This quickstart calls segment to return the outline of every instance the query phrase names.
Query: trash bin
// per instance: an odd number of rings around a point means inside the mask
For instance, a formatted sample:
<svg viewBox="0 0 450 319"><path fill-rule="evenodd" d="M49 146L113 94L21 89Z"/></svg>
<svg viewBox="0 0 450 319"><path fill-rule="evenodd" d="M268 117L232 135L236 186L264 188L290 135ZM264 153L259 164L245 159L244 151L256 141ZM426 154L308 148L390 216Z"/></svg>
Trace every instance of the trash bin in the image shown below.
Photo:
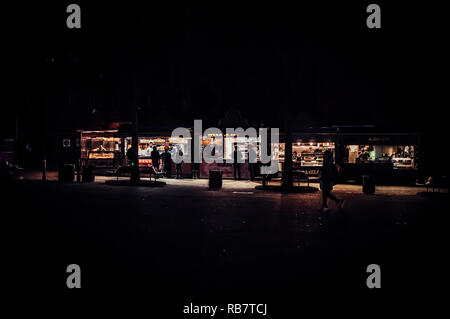
<svg viewBox="0 0 450 319"><path fill-rule="evenodd" d="M220 189L222 186L222 171L218 170L210 170L209 173L209 187L212 189Z"/></svg>
<svg viewBox="0 0 450 319"><path fill-rule="evenodd" d="M82 182L86 183L87 182L94 182L95 180L94 167L90 166L84 166L82 172Z"/></svg>
<svg viewBox="0 0 450 319"><path fill-rule="evenodd" d="M59 165L58 174L58 181L63 182L73 182L75 177L75 165L71 164L64 164L60 166Z"/></svg>
<svg viewBox="0 0 450 319"><path fill-rule="evenodd" d="M375 182L373 176L367 175L363 175L362 178L363 184L362 189L363 193L368 194L374 194L375 192Z"/></svg>

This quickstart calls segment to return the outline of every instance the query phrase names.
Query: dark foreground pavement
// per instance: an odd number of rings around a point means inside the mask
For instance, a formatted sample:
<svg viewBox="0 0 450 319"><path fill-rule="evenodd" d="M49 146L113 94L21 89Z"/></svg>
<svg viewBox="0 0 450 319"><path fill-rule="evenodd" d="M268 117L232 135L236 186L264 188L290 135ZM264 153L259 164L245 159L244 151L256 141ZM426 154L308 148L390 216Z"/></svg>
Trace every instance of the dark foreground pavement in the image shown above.
<svg viewBox="0 0 450 319"><path fill-rule="evenodd" d="M444 296L437 290L446 286L448 269L448 197L426 197L410 193L365 195L359 192L335 192L347 200L345 210L338 210L332 203L330 212L326 215L317 212L321 194L285 194L230 187L220 191L212 191L200 185L170 184L158 188L113 186L102 184L60 184L56 182L23 181L2 185L2 223L5 235L6 255L2 262L8 267L7 281L13 288L12 296L48 300L87 296L97 298L108 296L140 296L155 302L174 303L177 313L182 305L197 300L218 300L222 302L269 302L276 299L299 300L313 296L328 298L358 298L389 297L399 298ZM70 291L66 286L66 266L73 263L80 264L82 272L82 289ZM366 287L366 267L373 263L381 265L382 289L371 290Z"/></svg>

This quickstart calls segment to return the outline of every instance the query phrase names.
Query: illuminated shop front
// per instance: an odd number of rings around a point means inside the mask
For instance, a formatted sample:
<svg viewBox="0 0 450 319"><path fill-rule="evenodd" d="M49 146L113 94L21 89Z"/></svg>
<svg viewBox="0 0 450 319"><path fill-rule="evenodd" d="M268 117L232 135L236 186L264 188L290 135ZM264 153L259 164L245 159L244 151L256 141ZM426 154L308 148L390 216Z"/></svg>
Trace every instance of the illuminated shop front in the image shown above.
<svg viewBox="0 0 450 319"><path fill-rule="evenodd" d="M390 177L399 178L407 176L414 177L419 169L419 161L420 139L419 134L402 134L398 133L384 134L366 133L362 134L352 133L343 133L340 138L342 157L341 161L344 173L350 179L354 179L358 180L362 174L372 174L380 177L380 179L386 179Z"/></svg>
<svg viewBox="0 0 450 319"><path fill-rule="evenodd" d="M344 160L345 163L392 163L393 169L416 169L417 165L415 160L414 149L414 145L345 145L346 150Z"/></svg>
<svg viewBox="0 0 450 319"><path fill-rule="evenodd" d="M125 166L129 165L129 160L127 156L128 151L132 145L132 138L129 133L121 132L118 130L99 130L95 131L79 131L80 135L81 157L82 164L95 167L98 173L102 171L113 172L121 166ZM155 146L160 155L167 149L173 158L180 149L186 155L188 151L188 147L191 142L191 138L170 137L168 133L161 132L149 133L140 132L139 135L139 145L138 150L139 164L142 168L152 166L151 153ZM183 163L183 171L187 173L191 171L190 163ZM175 171L175 165L172 165L173 174ZM161 171L161 162L159 168Z"/></svg>
<svg viewBox="0 0 450 319"><path fill-rule="evenodd" d="M371 174L382 179L396 178L404 176L414 176L419 167L420 139L419 134L350 132L331 129L305 133L292 133L292 169L294 174L305 174L312 180L317 179L323 163L323 153L328 150L332 152L334 161L341 169L342 180L360 180L362 175ZM81 135L80 143L82 164L94 166L99 174L103 169L109 172L113 172L121 166L129 165L127 153L132 144L131 133L118 130L106 130L102 131L78 131ZM259 138L242 137L235 134L209 134L202 139L202 152L208 144L211 152L223 152L223 163L207 163L203 160L195 169L199 171L200 177L208 178L210 170L221 170L225 178L233 178L233 164L226 162L233 159L234 150L236 146L244 161L241 165L241 176L244 180L250 177L249 152L251 146L258 156L261 142ZM154 146L161 155L167 149L173 158L180 149L184 154L188 154L189 148L193 149L192 138L170 137L171 132L167 131L163 132L138 132L138 144L139 166L144 167L152 166L151 154ZM277 149L279 164L277 176L280 177L284 169L286 157L285 135L280 134L278 144L271 144ZM183 163L183 174L190 175L192 171L192 163ZM258 162L252 168L252 172L257 176L262 165L257 157ZM176 165L171 165L174 174Z"/></svg>
<svg viewBox="0 0 450 319"><path fill-rule="evenodd" d="M318 179L319 173L323 163L323 153L327 150L332 152L334 161L340 168L342 181L360 181L362 176L367 174L377 176L378 180L387 182L396 181L413 181L418 172L419 166L420 135L413 133L379 133L355 132L335 131L308 133L292 133L292 166L293 174L306 174L310 180ZM279 146L279 171L278 176L280 177L284 169L286 157L285 135L281 135Z"/></svg>
<svg viewBox="0 0 450 319"><path fill-rule="evenodd" d="M215 153L223 151L223 163L207 163L203 161L200 166L200 177L209 177L209 170L221 170L224 177L234 177L233 164L226 162L233 160L235 146L237 149L244 162L241 165L241 178L246 179L250 178L249 163L248 164L249 154L249 148L252 147L256 154L259 154L259 138L244 136L237 136L237 134L208 134L207 136L203 136L202 143L202 152L207 145L211 145L210 149ZM256 160L259 160L258 156Z"/></svg>
<svg viewBox="0 0 450 319"><path fill-rule="evenodd" d="M332 152L334 159L336 156L335 147L336 149L335 136L333 133L327 134L307 134L298 133L293 134L292 143L292 168L294 171L301 171L312 178L318 178L319 172L323 164L323 153L328 150ZM286 145L284 141L279 144L279 169L280 173L284 170L284 166L286 155ZM284 140L283 135L281 140Z"/></svg>
<svg viewBox="0 0 450 319"><path fill-rule="evenodd" d="M182 151L184 155L187 154L189 145L191 142L191 138L174 137L166 136L151 136L154 134L150 133L144 134L140 132L138 140L139 141L138 154L139 166L144 167L149 167L153 165L151 158L151 153L155 146L160 155L167 150L171 154L172 158L175 156L176 152ZM127 136L124 140L124 145L125 155L127 151L128 151L132 144L132 138ZM184 172L190 172L190 163L184 163L182 168ZM172 173L176 172L175 171L175 165L172 165ZM159 170L163 169L161 161L159 164Z"/></svg>
<svg viewBox="0 0 450 319"><path fill-rule="evenodd" d="M111 168L120 165L121 161L121 138L116 136L117 130L105 130L101 131L80 131L81 160L83 165L89 165L98 168Z"/></svg>

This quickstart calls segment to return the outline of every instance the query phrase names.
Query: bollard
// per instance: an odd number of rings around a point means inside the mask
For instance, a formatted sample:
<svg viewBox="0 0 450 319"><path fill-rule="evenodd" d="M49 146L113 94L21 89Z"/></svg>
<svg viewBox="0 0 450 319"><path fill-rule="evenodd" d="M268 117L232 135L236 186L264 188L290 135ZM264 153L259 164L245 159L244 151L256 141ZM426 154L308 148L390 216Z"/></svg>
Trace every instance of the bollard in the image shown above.
<svg viewBox="0 0 450 319"><path fill-rule="evenodd" d="M364 175L362 176L363 182L362 190L364 194L374 194L375 192L375 182L373 176L368 175Z"/></svg>
<svg viewBox="0 0 450 319"><path fill-rule="evenodd" d="M46 181L46 160L45 158L42 162L42 181Z"/></svg>
<svg viewBox="0 0 450 319"><path fill-rule="evenodd" d="M222 171L218 170L210 170L209 173L209 188L214 189L218 189L222 188Z"/></svg>

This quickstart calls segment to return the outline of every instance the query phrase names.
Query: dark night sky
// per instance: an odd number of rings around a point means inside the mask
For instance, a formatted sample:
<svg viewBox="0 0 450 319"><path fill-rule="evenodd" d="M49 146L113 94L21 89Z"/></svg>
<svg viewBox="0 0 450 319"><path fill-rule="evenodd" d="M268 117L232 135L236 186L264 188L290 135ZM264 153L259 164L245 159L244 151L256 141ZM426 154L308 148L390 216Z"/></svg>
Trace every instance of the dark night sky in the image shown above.
<svg viewBox="0 0 450 319"><path fill-rule="evenodd" d="M11 98L4 107L3 136L14 130L14 119L17 113L27 136L42 130L42 122L48 135L60 128L93 127L112 120L127 119L134 102L142 108L142 122L149 123L155 118L162 123L189 125L195 116L216 124L229 108L237 108L252 123L262 123L279 126L286 111L295 122L306 115L320 125L343 124L374 124L402 130L444 132L443 102L444 80L439 74L444 72L445 42L444 9L430 2L417 5L409 1L375 1L382 7L382 30L368 30L365 24L367 1L324 2L316 1L307 5L303 2L195 1L146 1L140 4L129 1L113 4L109 2L78 1L82 10L82 30L68 30L65 25L67 1L56 4L37 2L27 5L22 3L4 12L6 64L3 77L11 88L7 90ZM41 112L45 103L46 113Z"/></svg>

